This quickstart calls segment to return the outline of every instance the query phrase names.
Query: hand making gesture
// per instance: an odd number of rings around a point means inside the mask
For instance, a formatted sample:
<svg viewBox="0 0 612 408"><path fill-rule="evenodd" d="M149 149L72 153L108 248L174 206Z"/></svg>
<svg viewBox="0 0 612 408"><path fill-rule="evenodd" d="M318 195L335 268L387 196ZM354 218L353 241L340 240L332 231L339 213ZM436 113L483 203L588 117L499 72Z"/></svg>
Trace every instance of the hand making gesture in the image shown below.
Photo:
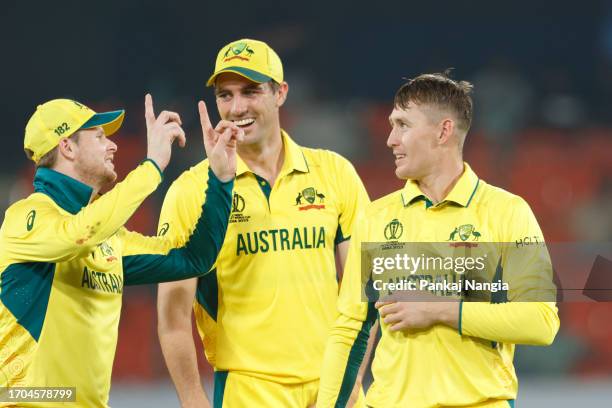
<svg viewBox="0 0 612 408"><path fill-rule="evenodd" d="M145 100L145 117L147 129L147 157L155 161L162 172L170 161L172 144L178 137L179 146L184 147L186 143L185 133L181 127L182 122L178 113L169 111L162 111L156 119L154 112L152 96L146 93Z"/></svg>
<svg viewBox="0 0 612 408"><path fill-rule="evenodd" d="M244 137L244 131L236 125L230 121L221 120L214 129L209 118L206 106L204 102L200 101L198 105L206 153L210 163L210 167L220 181L225 182L229 181L235 177L237 163L236 152L237 143L242 141Z"/></svg>

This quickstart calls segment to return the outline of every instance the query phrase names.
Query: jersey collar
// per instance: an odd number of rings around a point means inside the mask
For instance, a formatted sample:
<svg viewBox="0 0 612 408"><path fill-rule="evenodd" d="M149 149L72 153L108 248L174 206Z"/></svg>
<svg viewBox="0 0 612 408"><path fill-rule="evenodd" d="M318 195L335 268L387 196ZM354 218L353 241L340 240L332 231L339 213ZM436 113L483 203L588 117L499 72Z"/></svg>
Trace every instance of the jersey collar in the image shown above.
<svg viewBox="0 0 612 408"><path fill-rule="evenodd" d="M464 161L464 171L451 191L442 202L453 202L467 208L471 202L479 184L479 180L477 176L468 164ZM409 205L416 200L422 198L429 202L429 200L420 190L416 181L412 180L408 180L401 194L402 202L405 207Z"/></svg>
<svg viewBox="0 0 612 408"><path fill-rule="evenodd" d="M36 172L33 183L34 187L34 191L48 195L56 204L66 211L72 214L76 214L85 206L89 203L93 190L91 187L73 178L61 173L45 167L39 167Z"/></svg>
<svg viewBox="0 0 612 408"><path fill-rule="evenodd" d="M281 130L281 136L284 148L284 162L281 170L279 176L282 176L290 173L293 171L299 171L305 173L309 172L308 164L300 146L292 140L288 134L283 130ZM237 160L237 177L247 172L251 172L251 171L243 160L238 155Z"/></svg>

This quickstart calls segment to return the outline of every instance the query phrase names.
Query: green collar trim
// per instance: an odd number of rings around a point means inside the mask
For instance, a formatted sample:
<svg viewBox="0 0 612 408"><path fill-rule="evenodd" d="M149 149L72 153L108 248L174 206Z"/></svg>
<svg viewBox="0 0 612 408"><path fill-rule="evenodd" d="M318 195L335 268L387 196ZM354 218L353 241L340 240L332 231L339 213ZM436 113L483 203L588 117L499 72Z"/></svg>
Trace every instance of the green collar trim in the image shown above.
<svg viewBox="0 0 612 408"><path fill-rule="evenodd" d="M93 190L91 187L79 181L61 173L45 167L39 167L36 172L33 183L35 192L46 194L58 205L66 211L72 214L76 214L89 203Z"/></svg>

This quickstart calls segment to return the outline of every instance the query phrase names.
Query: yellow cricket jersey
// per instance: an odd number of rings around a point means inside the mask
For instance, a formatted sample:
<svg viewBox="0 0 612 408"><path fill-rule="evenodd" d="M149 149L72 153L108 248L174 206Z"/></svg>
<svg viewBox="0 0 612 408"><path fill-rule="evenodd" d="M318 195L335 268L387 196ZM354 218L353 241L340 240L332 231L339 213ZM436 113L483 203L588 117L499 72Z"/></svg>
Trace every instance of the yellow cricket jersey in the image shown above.
<svg viewBox="0 0 612 408"><path fill-rule="evenodd" d="M329 151L300 147L283 131L284 163L274 186L255 174L239 159L231 214L227 234L215 267L215 272L199 279L194 307L198 328L202 337L207 357L217 371L238 371L253 376L285 384L302 383L318 379L326 341L335 316L335 304L339 295L335 261L335 244L349 238L358 210L368 202L367 194L352 165L340 156ZM165 233L180 245L201 211L196 203L201 202L208 162L203 161L180 176L169 189L162 210L159 233Z"/></svg>
<svg viewBox="0 0 612 408"><path fill-rule="evenodd" d="M124 284L129 285L182 279L203 274L210 270L223 241L231 204L232 183L222 183L213 176L209 176L207 201L191 237L183 247L174 250L165 238L145 237L122 227L144 199L156 189L161 180L161 175L153 161L147 160L108 192L89 205L92 189L76 180L47 168L38 168L34 182L35 192L25 199L15 203L7 210L0 232L0 387L76 387L76 403L20 402L16 406L56 406L107 407ZM0 406L15 406L13 402L0 402Z"/></svg>
<svg viewBox="0 0 612 408"><path fill-rule="evenodd" d="M503 406L516 398L518 385L513 363L514 344L550 344L560 326L555 302L515 302L517 294L510 289L501 303L473 302L463 301L460 306L459 330L440 324L425 330L391 332L381 319L382 337L376 349L372 367L374 381L367 393L366 404L378 408L404 407L419 408L461 406L473 406L480 403ZM543 245L542 233L528 204L519 197L485 183L465 163L464 172L445 200L435 205L421 192L415 182L408 181L405 188L373 202L360 217L352 238L338 305L339 313L326 348L317 407L345 407L366 347L370 327L379 316L373 303L362 297L362 277L361 260L362 243L377 242L441 243L451 246L466 242L473 246L481 242L512 243L519 258L522 250L536 244ZM544 245L543 255L533 262L539 273L552 281L552 268ZM496 274L508 268L507 260L501 256Z"/></svg>

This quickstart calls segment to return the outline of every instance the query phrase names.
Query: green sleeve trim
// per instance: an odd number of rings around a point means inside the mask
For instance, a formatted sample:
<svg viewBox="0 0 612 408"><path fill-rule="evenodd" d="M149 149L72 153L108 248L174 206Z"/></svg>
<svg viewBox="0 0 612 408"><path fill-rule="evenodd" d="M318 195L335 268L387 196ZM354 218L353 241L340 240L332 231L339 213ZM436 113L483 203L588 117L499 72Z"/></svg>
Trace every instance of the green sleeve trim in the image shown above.
<svg viewBox="0 0 612 408"><path fill-rule="evenodd" d="M459 307L458 326L458 331L460 335L464 335L462 333L462 316L463 300L460 300Z"/></svg>
<svg viewBox="0 0 612 408"><path fill-rule="evenodd" d="M377 317L377 311L374 306L374 303L369 302L366 318L351 348L344 373L343 379L334 408L342 408L346 407L356 381L357 375L367 348L370 330Z"/></svg>
<svg viewBox="0 0 612 408"><path fill-rule="evenodd" d="M214 174L210 168L208 174L208 186L202 212L190 237L185 246L170 250L167 255L149 254L141 254L123 257L124 281L126 285L131 285L172 281L185 279L204 275L211 270L221 249L227 229L232 200L233 180L221 182Z"/></svg>
<svg viewBox="0 0 612 408"><path fill-rule="evenodd" d="M162 180L163 180L163 173L159 166L158 165L153 159L147 158L140 163L142 164L148 161L152 163L159 173Z"/></svg>

